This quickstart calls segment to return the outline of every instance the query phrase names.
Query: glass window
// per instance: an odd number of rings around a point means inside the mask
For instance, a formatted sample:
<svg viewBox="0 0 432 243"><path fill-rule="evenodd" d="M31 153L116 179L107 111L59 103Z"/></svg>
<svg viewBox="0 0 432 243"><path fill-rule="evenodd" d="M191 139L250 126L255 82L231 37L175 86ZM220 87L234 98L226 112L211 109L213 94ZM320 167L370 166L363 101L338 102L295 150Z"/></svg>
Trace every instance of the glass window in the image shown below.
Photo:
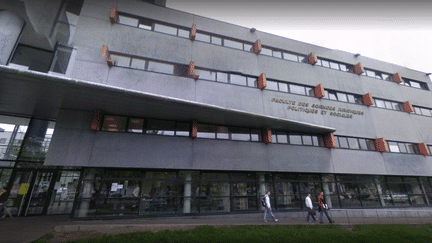
<svg viewBox="0 0 432 243"><path fill-rule="evenodd" d="M348 94L347 93L348 102L351 103L355 103L355 99L354 95Z"/></svg>
<svg viewBox="0 0 432 243"><path fill-rule="evenodd" d="M348 142L346 137L339 137L339 144L340 148L349 148Z"/></svg>
<svg viewBox="0 0 432 243"><path fill-rule="evenodd" d="M348 69L346 65L344 64L339 64L341 72L342 71L348 71Z"/></svg>
<svg viewBox="0 0 432 243"><path fill-rule="evenodd" d="M289 135L289 138L290 144L295 145L302 145L302 142L301 135L291 135L293 134Z"/></svg>
<svg viewBox="0 0 432 243"><path fill-rule="evenodd" d="M143 132L144 120L145 119L135 118L129 118L128 129L127 131L130 132L137 133L141 133Z"/></svg>
<svg viewBox="0 0 432 243"><path fill-rule="evenodd" d="M177 124L176 131L175 135L178 136L189 136L190 132L189 131L190 124L188 123L178 122Z"/></svg>
<svg viewBox="0 0 432 243"><path fill-rule="evenodd" d="M251 129L251 141L255 141L259 142L262 141L262 134L260 130L256 129Z"/></svg>
<svg viewBox="0 0 432 243"><path fill-rule="evenodd" d="M337 92L337 96L338 100L344 102L348 102L346 94Z"/></svg>
<svg viewBox="0 0 432 243"><path fill-rule="evenodd" d="M146 62L146 60L134 58L132 58L131 67L137 69L145 70Z"/></svg>
<svg viewBox="0 0 432 243"><path fill-rule="evenodd" d="M376 76L374 71L370 70L365 70L367 76L371 77L375 77Z"/></svg>
<svg viewBox="0 0 432 243"><path fill-rule="evenodd" d="M125 67L129 67L131 62L131 58L129 57L118 55L110 54L112 55L110 55L113 61L115 61L115 65L118 66Z"/></svg>
<svg viewBox="0 0 432 243"><path fill-rule="evenodd" d="M420 83L412 81L410 81L410 83L411 87L420 88L421 88Z"/></svg>
<svg viewBox="0 0 432 243"><path fill-rule="evenodd" d="M195 40L204 42L209 43L210 43L210 36L206 34L198 33L196 33Z"/></svg>
<svg viewBox="0 0 432 243"><path fill-rule="evenodd" d="M312 136L308 135L302 135L303 143L303 145L313 145L312 138Z"/></svg>
<svg viewBox="0 0 432 243"><path fill-rule="evenodd" d="M431 116L431 113L429 109L421 108L420 108L422 115L429 116Z"/></svg>
<svg viewBox="0 0 432 243"><path fill-rule="evenodd" d="M348 142L350 149L359 149L359 144L357 138L348 138Z"/></svg>
<svg viewBox="0 0 432 243"><path fill-rule="evenodd" d="M368 139L366 141L368 148L368 150L375 151L376 151L375 142L374 140Z"/></svg>
<svg viewBox="0 0 432 243"><path fill-rule="evenodd" d="M386 101L384 101L385 105L387 109L393 109L393 107L391 103L392 102Z"/></svg>
<svg viewBox="0 0 432 243"><path fill-rule="evenodd" d="M407 153L406 144L404 143L398 143L399 147L401 153Z"/></svg>
<svg viewBox="0 0 432 243"><path fill-rule="evenodd" d="M199 69L195 69L194 72L195 75L199 75L199 79L206 80L216 81L216 72L210 71Z"/></svg>
<svg viewBox="0 0 432 243"><path fill-rule="evenodd" d="M152 30L152 23L140 23L138 26L138 28L148 30ZM186 37L189 38L189 37L190 36Z"/></svg>
<svg viewBox="0 0 432 243"><path fill-rule="evenodd" d="M116 116L106 115L104 118L103 126L102 127L102 131L109 131L120 132L124 132L126 131L127 117Z"/></svg>
<svg viewBox="0 0 432 243"><path fill-rule="evenodd" d="M281 131L277 131L277 142L280 143L288 143L288 140L286 132Z"/></svg>
<svg viewBox="0 0 432 243"><path fill-rule="evenodd" d="M320 145L319 141L318 136L312 136L313 145L316 146L320 146Z"/></svg>
<svg viewBox="0 0 432 243"><path fill-rule="evenodd" d="M355 95L355 103L358 104L363 104L363 97L359 95Z"/></svg>
<svg viewBox="0 0 432 243"><path fill-rule="evenodd" d="M221 126L217 126L216 129L216 138L219 139L229 139L229 134L228 127Z"/></svg>
<svg viewBox="0 0 432 243"><path fill-rule="evenodd" d="M158 62L150 61L148 63L148 71L161 72L159 73L173 74L174 66L175 65L162 63Z"/></svg>
<svg viewBox="0 0 432 243"><path fill-rule="evenodd" d="M406 144L406 145L408 153L414 153L412 154L418 153L418 150L416 145L409 143Z"/></svg>
<svg viewBox="0 0 432 243"><path fill-rule="evenodd" d="M21 147L22 142L26 133L30 119L26 118L7 116L0 115L0 133L2 138L5 138L0 145L0 159L13 160L17 159L17 156ZM6 182L2 181L5 183L3 187L6 187Z"/></svg>
<svg viewBox="0 0 432 243"><path fill-rule="evenodd" d="M118 23L131 26L136 27L138 26L138 19L128 17L120 15L118 17Z"/></svg>
<svg viewBox="0 0 432 243"><path fill-rule="evenodd" d="M414 108L414 112L419 115L422 115L420 108L416 107L412 107Z"/></svg>
<svg viewBox="0 0 432 243"><path fill-rule="evenodd" d="M243 50L249 52L253 52L253 46L250 44L245 44L244 42L243 46Z"/></svg>
<svg viewBox="0 0 432 243"><path fill-rule="evenodd" d="M330 68L339 70L339 64L334 62L330 62Z"/></svg>
<svg viewBox="0 0 432 243"><path fill-rule="evenodd" d="M250 132L248 128L243 128L233 127L229 130L231 130L231 134L232 140L245 141L250 141Z"/></svg>
<svg viewBox="0 0 432 243"><path fill-rule="evenodd" d="M330 63L329 62L325 60L321 60L323 68L324 67L330 68L328 67L330 67Z"/></svg>
<svg viewBox="0 0 432 243"><path fill-rule="evenodd" d="M400 152L397 142L390 142L389 140L388 144L390 152L395 152L399 153Z"/></svg>
<svg viewBox="0 0 432 243"><path fill-rule="evenodd" d="M392 106L394 110L396 110L400 111L401 109L401 107L399 103L393 102L392 101Z"/></svg>
<svg viewBox="0 0 432 243"><path fill-rule="evenodd" d="M277 139L276 134L272 133L272 139L271 143L277 143Z"/></svg>
<svg viewBox="0 0 432 243"><path fill-rule="evenodd" d="M293 61L298 62L298 56L294 54L286 53L284 51L283 55L283 59Z"/></svg>
<svg viewBox="0 0 432 243"><path fill-rule="evenodd" d="M391 78L391 76L387 74L383 73L381 73L382 79L385 80L390 80Z"/></svg>
<svg viewBox="0 0 432 243"><path fill-rule="evenodd" d="M280 58L282 58L282 52L278 51L273 51L273 57Z"/></svg>
<svg viewBox="0 0 432 243"><path fill-rule="evenodd" d="M328 91L328 96L330 100L337 100L336 92L332 91Z"/></svg>
<svg viewBox="0 0 432 243"><path fill-rule="evenodd" d="M211 43L217 45L222 45L222 39L218 37L211 36Z"/></svg>
<svg viewBox="0 0 432 243"><path fill-rule="evenodd" d="M309 87L305 87L307 97L308 96L316 97L315 96L314 88Z"/></svg>
<svg viewBox="0 0 432 243"><path fill-rule="evenodd" d="M224 39L224 46L237 49L242 50L243 50L243 44L239 42L226 39Z"/></svg>
<svg viewBox="0 0 432 243"><path fill-rule="evenodd" d="M297 85L289 84L290 92L291 93L303 95L307 94L305 92L305 88L306 87Z"/></svg>
<svg viewBox="0 0 432 243"><path fill-rule="evenodd" d="M385 108L385 104L383 100L375 99L375 104L376 102L377 107Z"/></svg>
<svg viewBox="0 0 432 243"><path fill-rule="evenodd" d="M247 77L248 86L251 87L257 87L257 78L249 77Z"/></svg>
<svg viewBox="0 0 432 243"><path fill-rule="evenodd" d="M271 90L279 91L278 90L278 83L274 81L267 80L267 85L266 89Z"/></svg>
<svg viewBox="0 0 432 243"><path fill-rule="evenodd" d="M233 84L241 85L245 86L247 85L247 81L245 76L238 75L234 74L230 74L230 83Z"/></svg>
<svg viewBox="0 0 432 243"><path fill-rule="evenodd" d="M177 34L177 28L168 26L155 23L154 26L154 31L157 32L163 33L176 36Z"/></svg>
<svg viewBox="0 0 432 243"><path fill-rule="evenodd" d="M286 92L288 92L288 84L279 82L279 91Z"/></svg>
<svg viewBox="0 0 432 243"><path fill-rule="evenodd" d="M175 123L174 121L160 120L152 119L148 119L147 123L146 134L164 135L173 136L174 136L175 127Z"/></svg>
<svg viewBox="0 0 432 243"><path fill-rule="evenodd" d="M228 75L227 73L217 72L217 81L220 82L228 83Z"/></svg>
<svg viewBox="0 0 432 243"><path fill-rule="evenodd" d="M178 29L178 36L181 37L189 39L190 31L182 29Z"/></svg>
<svg viewBox="0 0 432 243"><path fill-rule="evenodd" d="M215 126L213 125L201 124L197 124L197 138L208 138L215 139Z"/></svg>
<svg viewBox="0 0 432 243"><path fill-rule="evenodd" d="M360 149L364 150L368 150L367 143L366 145L366 141L365 139L361 139L359 138L358 140L360 148Z"/></svg>
<svg viewBox="0 0 432 243"><path fill-rule="evenodd" d="M260 54L270 56L272 56L272 50L267 48L262 48Z"/></svg>

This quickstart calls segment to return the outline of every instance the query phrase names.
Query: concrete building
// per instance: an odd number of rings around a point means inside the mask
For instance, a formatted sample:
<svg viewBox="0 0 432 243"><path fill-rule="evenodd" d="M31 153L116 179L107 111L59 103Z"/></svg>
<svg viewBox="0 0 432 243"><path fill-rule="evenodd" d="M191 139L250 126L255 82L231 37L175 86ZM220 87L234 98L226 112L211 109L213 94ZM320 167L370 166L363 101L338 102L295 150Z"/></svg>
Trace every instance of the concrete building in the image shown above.
<svg viewBox="0 0 432 243"><path fill-rule="evenodd" d="M373 208L424 207L432 204L432 105L431 82L427 74L355 54L325 48L166 8L164 1L111 0L51 1L16 1L8 0L0 2L0 141L0 184L9 190L6 204L15 215L70 214L74 217L139 217L167 215L193 215L261 212L260 198L270 189L274 211L303 210L305 197L309 192L315 200L321 190L331 208Z"/></svg>

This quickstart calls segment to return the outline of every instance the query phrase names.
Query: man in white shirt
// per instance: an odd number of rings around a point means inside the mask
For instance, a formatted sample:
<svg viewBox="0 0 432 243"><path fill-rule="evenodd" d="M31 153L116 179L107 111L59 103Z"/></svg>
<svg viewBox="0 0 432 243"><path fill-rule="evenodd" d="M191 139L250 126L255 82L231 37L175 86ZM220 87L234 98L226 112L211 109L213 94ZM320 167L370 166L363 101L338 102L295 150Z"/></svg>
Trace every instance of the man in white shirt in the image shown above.
<svg viewBox="0 0 432 243"><path fill-rule="evenodd" d="M311 196L309 193L305 199L306 209L307 207L308 211L307 218L306 217L307 222L311 222L310 217L310 215L315 222L316 220L315 216L310 214L311 210L313 210L313 206L311 198Z"/></svg>
<svg viewBox="0 0 432 243"><path fill-rule="evenodd" d="M270 196L270 191L267 191L267 192L264 197L265 201L265 207L263 215L263 222L267 222L267 213L271 214L270 215L276 223L279 220L277 219L276 219L272 212L270 201L269 194Z"/></svg>

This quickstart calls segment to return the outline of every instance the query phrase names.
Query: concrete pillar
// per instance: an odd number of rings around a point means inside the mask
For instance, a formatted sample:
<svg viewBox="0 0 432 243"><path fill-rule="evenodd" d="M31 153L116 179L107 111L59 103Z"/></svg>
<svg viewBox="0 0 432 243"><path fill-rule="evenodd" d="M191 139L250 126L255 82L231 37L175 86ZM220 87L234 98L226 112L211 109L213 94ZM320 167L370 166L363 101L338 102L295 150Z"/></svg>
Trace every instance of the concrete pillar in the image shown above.
<svg viewBox="0 0 432 243"><path fill-rule="evenodd" d="M380 202L383 207L387 206L386 205L383 197L382 188L380 184L380 182L376 177L375 180L377 188L378 193L380 198Z"/></svg>
<svg viewBox="0 0 432 243"><path fill-rule="evenodd" d="M331 192L330 191L328 183L324 182L326 183L323 183L323 191L324 193L325 201L327 204L329 208L333 208L332 207Z"/></svg>
<svg viewBox="0 0 432 243"><path fill-rule="evenodd" d="M18 42L19 42L20 36L26 22L20 17L8 11L4 10L0 10L0 65L7 65L13 53Z"/></svg>
<svg viewBox="0 0 432 243"><path fill-rule="evenodd" d="M183 209L183 213L190 213L191 211L191 186L192 174L191 172L187 172L184 184L184 200Z"/></svg>
<svg viewBox="0 0 432 243"><path fill-rule="evenodd" d="M93 180L95 179L95 175L94 171L90 170L89 170L85 179L86 180L83 184L82 197L85 198L90 198L88 199L82 199L80 205L78 213L78 217L86 217L88 213L90 207L90 203L92 195L92 193L94 190L94 185Z"/></svg>

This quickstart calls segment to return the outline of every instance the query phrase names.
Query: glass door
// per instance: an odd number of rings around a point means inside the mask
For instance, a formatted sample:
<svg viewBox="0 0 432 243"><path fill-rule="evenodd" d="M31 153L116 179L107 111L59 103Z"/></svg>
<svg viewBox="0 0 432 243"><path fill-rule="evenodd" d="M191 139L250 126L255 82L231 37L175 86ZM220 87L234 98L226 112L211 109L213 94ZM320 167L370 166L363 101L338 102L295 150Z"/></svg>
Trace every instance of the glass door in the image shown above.
<svg viewBox="0 0 432 243"><path fill-rule="evenodd" d="M16 171L16 172L12 174L13 182L8 200L7 199L6 205L9 209L12 214L16 216L21 214L23 206L25 202L30 184L33 176L33 171Z"/></svg>
<svg viewBox="0 0 432 243"><path fill-rule="evenodd" d="M27 204L26 210L24 216L31 215L35 215L46 214L47 209L50 201L53 189L53 184L55 175L55 171L38 171L31 189L29 192L30 196L30 200Z"/></svg>

